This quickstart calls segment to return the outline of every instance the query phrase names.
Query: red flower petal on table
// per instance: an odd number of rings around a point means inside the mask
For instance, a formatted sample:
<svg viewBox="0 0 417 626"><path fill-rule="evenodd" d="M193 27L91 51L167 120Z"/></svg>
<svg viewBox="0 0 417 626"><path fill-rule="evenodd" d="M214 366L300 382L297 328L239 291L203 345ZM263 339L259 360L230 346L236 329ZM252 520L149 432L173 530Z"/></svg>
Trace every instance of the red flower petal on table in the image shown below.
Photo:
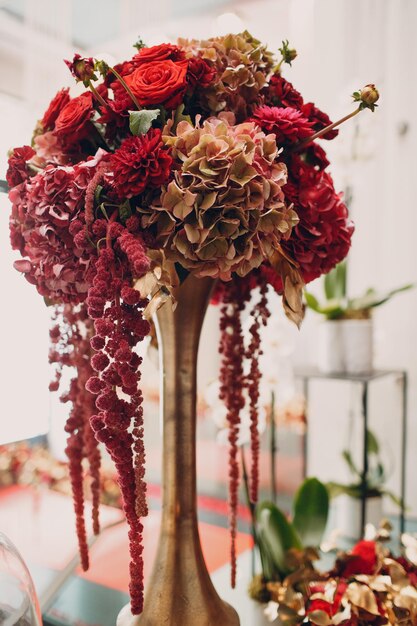
<svg viewBox="0 0 417 626"><path fill-rule="evenodd" d="M349 559L342 571L342 575L345 579L355 575L371 575L375 573L377 564L376 546L375 542L362 540L355 545L351 552L352 558Z"/></svg>

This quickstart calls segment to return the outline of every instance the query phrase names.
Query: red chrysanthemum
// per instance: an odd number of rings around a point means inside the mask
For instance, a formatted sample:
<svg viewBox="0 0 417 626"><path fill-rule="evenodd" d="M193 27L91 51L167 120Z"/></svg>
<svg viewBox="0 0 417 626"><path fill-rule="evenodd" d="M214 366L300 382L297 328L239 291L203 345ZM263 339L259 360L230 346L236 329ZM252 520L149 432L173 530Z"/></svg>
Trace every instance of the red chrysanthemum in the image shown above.
<svg viewBox="0 0 417 626"><path fill-rule="evenodd" d="M278 146L287 143L296 143L312 135L312 124L302 113L291 107L286 107L282 108L263 105L255 110L253 114L253 120L266 132L275 134Z"/></svg>
<svg viewBox="0 0 417 626"><path fill-rule="evenodd" d="M114 175L112 184L116 193L119 198L129 198L140 194L146 189L154 189L159 187L169 179L172 163L172 159L167 148L163 144L161 138L161 130L152 128L147 134L141 137L136 136L127 138L111 157L110 162L110 168Z"/></svg>

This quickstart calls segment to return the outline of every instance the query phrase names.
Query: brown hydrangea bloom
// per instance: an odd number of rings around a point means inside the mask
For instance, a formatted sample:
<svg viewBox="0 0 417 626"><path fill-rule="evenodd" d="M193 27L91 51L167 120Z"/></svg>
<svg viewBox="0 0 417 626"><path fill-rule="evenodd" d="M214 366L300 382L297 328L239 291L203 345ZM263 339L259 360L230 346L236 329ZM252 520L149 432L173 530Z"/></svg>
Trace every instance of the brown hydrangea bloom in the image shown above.
<svg viewBox="0 0 417 626"><path fill-rule="evenodd" d="M143 229L153 226L158 244L164 246L167 257L199 276L211 276L229 280L233 271L242 277L261 264L264 259L271 256L281 240L289 237L293 226L298 220L296 213L285 205L282 187L287 179L286 165L277 161L278 149L273 135L266 135L251 121L234 126L231 114L221 114L219 118L210 118L201 125L194 126L187 121L181 121L172 135L166 128L162 140L171 147L171 155L177 167L173 179L162 192L159 202L146 209L140 209Z"/></svg>
<svg viewBox="0 0 417 626"><path fill-rule="evenodd" d="M211 114L225 110L234 111L237 121L242 121L251 115L254 105L260 104L260 90L265 86L268 75L272 69L274 62L272 53L248 32L244 32L236 35L232 34L200 41L196 40L179 40L178 44L185 48L188 57L199 56L213 64L217 73L217 77L212 84L205 89L199 89L200 105Z"/></svg>

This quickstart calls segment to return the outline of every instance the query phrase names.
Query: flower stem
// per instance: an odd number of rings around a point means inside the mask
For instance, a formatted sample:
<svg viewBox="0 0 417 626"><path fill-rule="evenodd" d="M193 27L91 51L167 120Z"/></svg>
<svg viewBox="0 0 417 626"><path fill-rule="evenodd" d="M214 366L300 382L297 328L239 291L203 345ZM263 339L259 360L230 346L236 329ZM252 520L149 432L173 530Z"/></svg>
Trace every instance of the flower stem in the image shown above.
<svg viewBox="0 0 417 626"><path fill-rule="evenodd" d="M111 108L109 106L99 93L92 83L93 82L89 81L88 85L93 95L98 102L103 106L107 108Z"/></svg>
<svg viewBox="0 0 417 626"><path fill-rule="evenodd" d="M256 535L255 514L255 507L253 503L250 498L250 492L248 475L245 458L244 452L244 448L242 445L240 448L241 454L242 474L245 493L247 504L251 517L251 532L253 540L254 546L258 546L260 553L262 563L262 556L260 548L258 544ZM252 576L255 572L255 563L252 557ZM253 558L254 556L254 549L252 553Z"/></svg>
<svg viewBox="0 0 417 626"><path fill-rule="evenodd" d="M114 75L124 88L129 95L138 110L141 108L135 96L121 75L114 68L110 67L109 71L113 73Z"/></svg>
<svg viewBox="0 0 417 626"><path fill-rule="evenodd" d="M270 434L270 450L271 472L271 498L273 503L276 504L277 498L276 473L276 454L277 450L276 441L276 434L275 411L275 393L273 390L271 393L271 414L270 418L271 422L270 425L271 429Z"/></svg>
<svg viewBox="0 0 417 626"><path fill-rule="evenodd" d="M319 138L340 125L346 121L352 118L358 114L362 109L359 107L354 111L335 122L322 129L311 136L302 141L295 145L292 151L298 151L305 148L309 144L313 141Z"/></svg>

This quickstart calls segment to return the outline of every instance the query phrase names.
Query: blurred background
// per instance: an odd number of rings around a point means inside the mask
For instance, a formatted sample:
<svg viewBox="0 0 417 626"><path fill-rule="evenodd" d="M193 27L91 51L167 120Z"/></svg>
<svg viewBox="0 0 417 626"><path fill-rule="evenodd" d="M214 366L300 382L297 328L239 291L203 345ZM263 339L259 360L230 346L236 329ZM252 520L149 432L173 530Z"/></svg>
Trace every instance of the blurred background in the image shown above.
<svg viewBox="0 0 417 626"><path fill-rule="evenodd" d="M350 94L367 83L376 83L382 95L376 113L366 111L342 128L338 138L326 146L336 187L345 194L356 228L348 263L348 293L356 296L372 286L382 291L417 281L417 257L416 250L417 214L415 203L417 128L415 116L417 89L413 71L417 64L417 3L413 0L246 0L227 2L220 0L61 0L0 0L0 179L4 179L8 149L29 142L33 128L57 90L65 85L78 92L63 61L75 52L104 59L111 64L130 57L139 35L148 46L180 37L203 38L247 29L276 52L286 38L299 56L283 73L309 101L313 101L335 120L352 110ZM271 400L274 393L277 447L276 475L278 498L285 506L305 473L327 480L347 480L348 474L340 452L348 446L360 460L362 453L362 387L345 381L323 379L311 381L308 406L305 402L302 373L317 365L320 317L309 310L299 332L283 316L279 298L271 295L273 315L265 335L263 406L266 426L263 436L262 483L264 494L270 491L270 434ZM56 458L63 458L65 407L49 394L48 338L49 312L33 288L12 267L14 256L8 243L8 198L0 193L0 267L2 286L0 337L1 396L0 445L45 435ZM374 367L409 373L406 485L407 517L411 525L417 510L417 478L413 467L417 440L417 289L410 289L374 312ZM199 493L211 499L201 505L208 519L225 526L227 470L227 450L222 444L222 414L216 402L218 311L212 306L206 321L200 354ZM388 486L399 495L402 463L401 452L402 378L396 375L379 378L368 392L370 428L378 437L388 472ZM159 499L160 443L157 358L153 353L145 366L145 391L147 406L148 470L151 498ZM322 283L318 280L310 288L316 295L322 294ZM308 459L304 458L307 420ZM396 513L396 508L387 502L386 513Z"/></svg>

